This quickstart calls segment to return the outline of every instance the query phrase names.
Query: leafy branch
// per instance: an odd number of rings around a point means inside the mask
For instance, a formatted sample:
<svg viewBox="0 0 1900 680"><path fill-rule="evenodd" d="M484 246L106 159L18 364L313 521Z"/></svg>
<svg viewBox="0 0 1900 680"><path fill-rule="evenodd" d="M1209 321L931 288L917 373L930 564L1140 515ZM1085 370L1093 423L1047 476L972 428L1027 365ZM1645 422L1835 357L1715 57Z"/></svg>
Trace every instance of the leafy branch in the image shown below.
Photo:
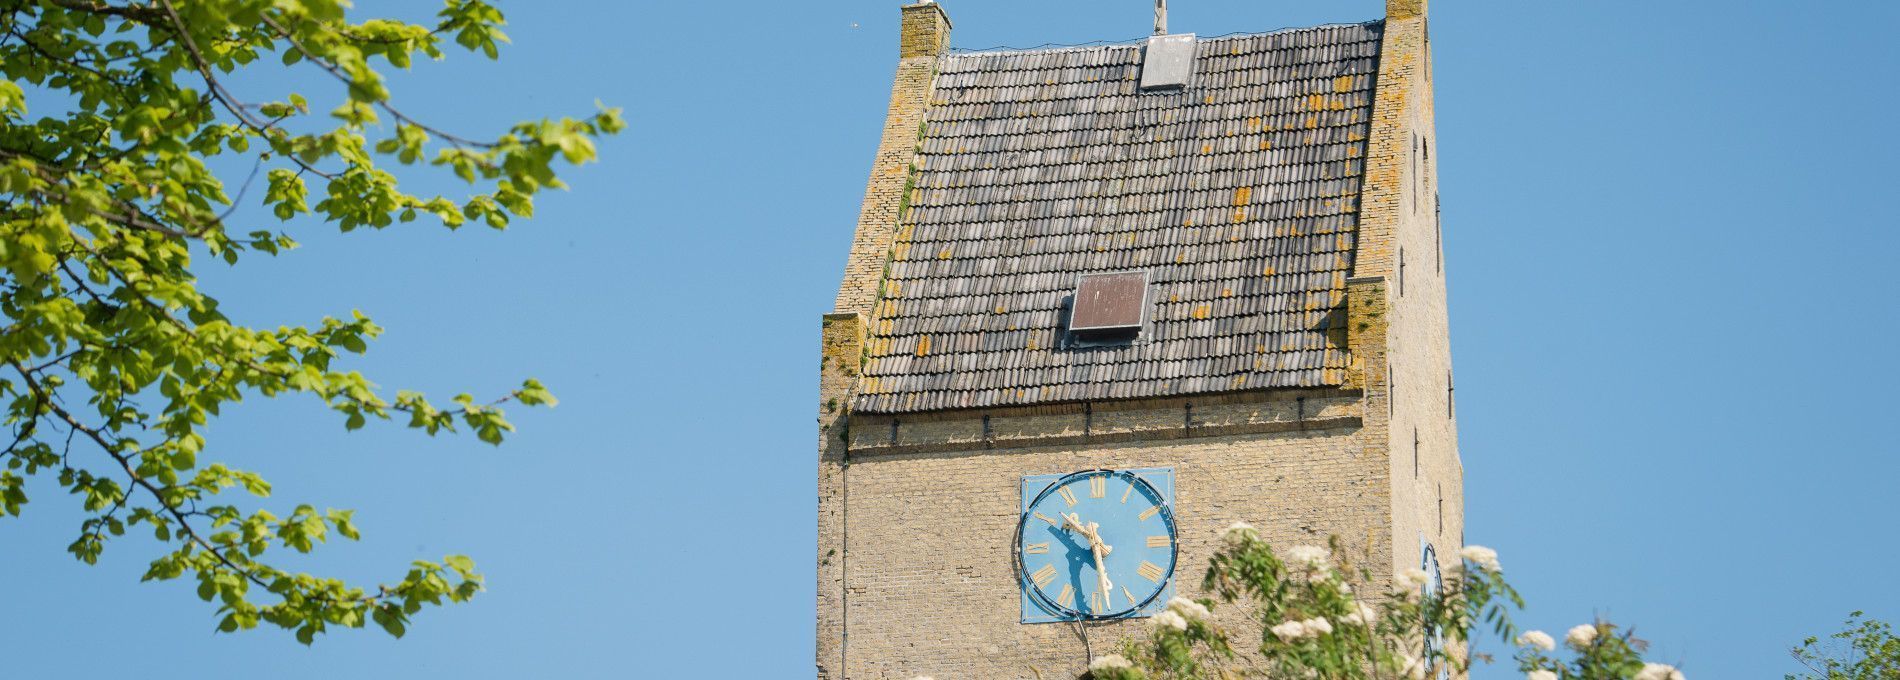
<svg viewBox="0 0 1900 680"><path fill-rule="evenodd" d="M259 175L266 186L260 202L279 223L315 221L346 230L395 225L429 213L450 229L476 219L498 229L532 213L535 195L564 187L555 169L594 161L594 140L624 127L616 110L602 109L587 117L522 122L488 142L446 133L397 109L371 59L407 69L415 55L443 59L443 41L495 59L504 17L482 0L448 0L432 27L379 19L352 23L336 0L275 4L241 0L106 2L95 0L0 0L0 320L0 360L13 374L0 381L12 441L0 455L0 516L20 516L37 484L57 483L88 513L69 552L88 564L131 526L147 526L167 550L151 561L146 580L197 579L199 597L217 604L219 630L229 632L271 622L308 643L330 627L374 624L400 636L421 607L467 600L483 583L466 556L414 562L401 578L368 588L280 568L269 558L272 548L308 553L331 537L358 538L353 512L299 505L283 516L217 501L232 486L266 499L272 486L254 473L199 458L209 449L204 427L227 404L248 396L313 395L342 416L347 430L406 415L406 425L432 435L465 427L485 442L499 444L512 429L502 405L553 405L553 396L534 379L487 403L459 394L444 408L406 389L386 398L367 377L338 365L346 354L361 354L382 329L361 313L308 326L252 328L233 323L197 285L192 256L196 247L233 266L245 251L276 255L298 247L279 227L238 232L233 217ZM307 60L346 86L328 127L311 118L311 102L296 91L252 100L231 89L232 75L272 55L288 65ZM414 166L425 161L466 181L473 193L459 200L408 194L385 166ZM225 153L246 156L250 169L232 198L210 162ZM27 101L49 93L71 104L63 116L28 119ZM385 136L372 140L381 115L393 121ZM75 438L102 455L74 454ZM314 203L305 180L323 181Z"/></svg>

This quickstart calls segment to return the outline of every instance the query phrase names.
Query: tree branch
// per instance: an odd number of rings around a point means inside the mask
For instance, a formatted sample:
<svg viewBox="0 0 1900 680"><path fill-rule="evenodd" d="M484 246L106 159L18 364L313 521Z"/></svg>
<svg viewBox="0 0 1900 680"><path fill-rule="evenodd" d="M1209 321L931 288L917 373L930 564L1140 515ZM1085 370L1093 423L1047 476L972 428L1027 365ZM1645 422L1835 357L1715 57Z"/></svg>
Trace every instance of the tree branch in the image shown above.
<svg viewBox="0 0 1900 680"><path fill-rule="evenodd" d="M260 19L273 29L276 34L287 42L307 59L321 68L347 86L354 86L354 81L337 66L323 59L305 47L302 43L292 36L290 31L268 14L263 14ZM401 123L410 125L443 139L458 147L467 146L479 148L493 148L494 144L472 140L445 132L426 125L400 112L384 100L379 100L375 104ZM160 0L166 2L169 6L169 0Z"/></svg>

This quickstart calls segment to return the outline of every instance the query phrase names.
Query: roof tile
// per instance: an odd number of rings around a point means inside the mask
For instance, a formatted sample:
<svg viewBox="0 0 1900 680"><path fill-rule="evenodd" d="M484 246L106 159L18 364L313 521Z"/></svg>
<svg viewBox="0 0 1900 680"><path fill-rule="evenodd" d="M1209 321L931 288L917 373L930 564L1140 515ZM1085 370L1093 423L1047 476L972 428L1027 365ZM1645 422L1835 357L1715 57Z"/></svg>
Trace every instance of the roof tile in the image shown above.
<svg viewBox="0 0 1900 680"><path fill-rule="evenodd" d="M1327 332L1344 302L1344 277L1350 269L1382 23L1377 22L1200 40L1186 89L1139 92L1140 48L1123 46L958 54L941 57L917 159L916 193L893 253L885 302L878 306L858 411L887 413L1339 384L1347 358ZM1133 345L1066 349L1059 344L1063 305L1081 273L1147 269L1152 287L1148 325Z"/></svg>

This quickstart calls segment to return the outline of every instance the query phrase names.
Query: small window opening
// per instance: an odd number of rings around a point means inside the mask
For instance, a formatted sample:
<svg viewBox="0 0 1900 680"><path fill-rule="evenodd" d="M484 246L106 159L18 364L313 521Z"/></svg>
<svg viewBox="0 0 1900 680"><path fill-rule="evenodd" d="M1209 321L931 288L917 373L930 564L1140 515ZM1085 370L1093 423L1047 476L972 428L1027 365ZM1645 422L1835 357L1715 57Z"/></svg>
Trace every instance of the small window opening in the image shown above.
<svg viewBox="0 0 1900 680"><path fill-rule="evenodd" d="M1406 264L1404 251L1402 247L1398 250L1398 258L1397 277L1399 286L1399 296L1403 297L1405 293L1405 268Z"/></svg>
<svg viewBox="0 0 1900 680"><path fill-rule="evenodd" d="M1413 166L1413 171L1410 183L1413 210L1415 214L1418 203L1418 187L1421 180L1421 174L1419 170L1419 139L1415 133L1412 137L1413 144L1409 161Z"/></svg>
<svg viewBox="0 0 1900 680"><path fill-rule="evenodd" d="M1436 271L1442 274L1444 258L1443 251L1442 208L1439 196L1435 191L1434 196L1434 219L1435 227Z"/></svg>
<svg viewBox="0 0 1900 680"><path fill-rule="evenodd" d="M1415 426L1413 439L1415 478L1420 477L1420 439L1418 430Z"/></svg>
<svg viewBox="0 0 1900 680"><path fill-rule="evenodd" d="M1067 330L1072 339L1082 346L1132 342L1139 334L1145 322L1148 305L1148 274L1144 271L1132 271L1082 275L1078 279L1074 295L1070 301Z"/></svg>
<svg viewBox="0 0 1900 680"><path fill-rule="evenodd" d="M1448 420L1454 417L1454 396L1455 386L1451 372L1447 370L1446 379L1447 386L1446 395L1447 416Z"/></svg>

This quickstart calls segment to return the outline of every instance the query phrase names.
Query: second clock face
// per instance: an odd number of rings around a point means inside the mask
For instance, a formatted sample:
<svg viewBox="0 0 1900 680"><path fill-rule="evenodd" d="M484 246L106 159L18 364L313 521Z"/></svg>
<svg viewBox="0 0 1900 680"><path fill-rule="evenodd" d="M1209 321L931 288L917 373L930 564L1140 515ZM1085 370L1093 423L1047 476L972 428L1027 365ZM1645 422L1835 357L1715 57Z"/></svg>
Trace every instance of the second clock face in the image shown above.
<svg viewBox="0 0 1900 680"><path fill-rule="evenodd" d="M1167 494L1143 476L1160 476L1171 493L1171 475L1165 470L1141 471L1094 470L1059 476L1030 496L1030 488L1048 476L1025 479L1025 506L1017 548L1026 599L1048 614L1047 618L1026 616L1025 620L1068 620L1136 615L1162 598L1172 576L1176 554L1174 524Z"/></svg>

